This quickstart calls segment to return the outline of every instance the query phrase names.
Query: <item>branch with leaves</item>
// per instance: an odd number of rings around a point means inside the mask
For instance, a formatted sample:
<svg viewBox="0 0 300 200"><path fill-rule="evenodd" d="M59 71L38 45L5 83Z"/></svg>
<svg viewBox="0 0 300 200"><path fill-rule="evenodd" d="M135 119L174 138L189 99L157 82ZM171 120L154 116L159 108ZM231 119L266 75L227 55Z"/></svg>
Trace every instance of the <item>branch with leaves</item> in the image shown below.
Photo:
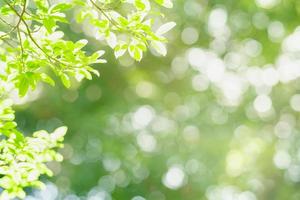
<svg viewBox="0 0 300 200"><path fill-rule="evenodd" d="M47 168L46 163L52 161L62 161L62 156L56 151L63 146L63 140L67 127L60 127L50 134L43 130L33 133L32 137L26 137L18 131L13 108L13 102L10 98L10 92L16 89L21 97L26 96L30 90L35 90L40 81L54 86L55 82L50 74L54 74L60 78L64 86L71 87L70 77L74 77L78 81L85 79L92 79L92 74L99 75L98 71L94 69L91 65L107 62L102 57L105 51L101 50L89 55L82 49L89 43L85 38L76 42L65 40L64 33L60 29L60 23L70 23L66 15L67 10L74 11L77 23L88 23L97 30L95 38L101 40L112 48L117 59L128 52L131 57L138 61L142 59L144 53L148 48L152 48L162 55L166 54L165 44L167 40L163 35L175 26L175 22L169 22L162 25L155 31L153 30L154 18L161 15L152 15L160 10L160 6L171 8L173 3L169 0L156 0L152 2L148 0L83 0L61 1L52 4L45 0L2 0L0 4L0 125L0 186L3 190L0 195L0 199L25 198L24 187L42 187L43 183L38 179L44 174L51 176L52 172Z"/></svg>

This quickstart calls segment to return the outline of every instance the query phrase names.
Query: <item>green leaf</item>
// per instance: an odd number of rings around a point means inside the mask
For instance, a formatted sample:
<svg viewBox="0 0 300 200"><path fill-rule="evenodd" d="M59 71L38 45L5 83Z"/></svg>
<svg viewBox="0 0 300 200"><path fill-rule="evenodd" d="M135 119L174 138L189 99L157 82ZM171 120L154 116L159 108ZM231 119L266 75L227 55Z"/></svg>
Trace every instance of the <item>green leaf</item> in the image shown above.
<svg viewBox="0 0 300 200"><path fill-rule="evenodd" d="M52 86L55 86L55 82L54 81L51 77L44 73L42 73L41 75L40 73L41 80L46 83L47 83Z"/></svg>
<svg viewBox="0 0 300 200"><path fill-rule="evenodd" d="M115 47L114 52L115 57L118 58L122 56L126 53L128 45L127 44L123 42L119 42L119 44Z"/></svg>
<svg viewBox="0 0 300 200"><path fill-rule="evenodd" d="M134 45L130 45L128 49L130 56L136 60L137 61L141 61L143 54L142 48L141 50L138 46Z"/></svg>
<svg viewBox="0 0 300 200"><path fill-rule="evenodd" d="M50 13L52 13L64 11L71 8L72 6L71 4L67 3L59 3L57 4L56 4L50 7L49 12Z"/></svg>
<svg viewBox="0 0 300 200"><path fill-rule="evenodd" d="M63 141L63 139L68 129L66 126L63 126L58 128L51 134L51 138L55 140L56 141Z"/></svg>
<svg viewBox="0 0 300 200"><path fill-rule="evenodd" d="M173 4L171 0L155 0L158 4L167 8L172 8L173 6Z"/></svg>
<svg viewBox="0 0 300 200"><path fill-rule="evenodd" d="M152 41L151 43L151 47L153 47L156 51L158 53L163 56L166 56L167 52L167 50L165 44L161 42L156 41Z"/></svg>
<svg viewBox="0 0 300 200"><path fill-rule="evenodd" d="M47 18L46 17L43 21L43 23L45 27L48 32L48 33L52 33L54 30L54 26L55 28L56 24L53 18L51 17Z"/></svg>
<svg viewBox="0 0 300 200"><path fill-rule="evenodd" d="M63 84L66 88L70 88L71 84L69 76L64 73L63 72L60 76L61 80Z"/></svg>
<svg viewBox="0 0 300 200"><path fill-rule="evenodd" d="M169 22L165 24L164 24L158 28L157 32L156 30L156 35L159 35L160 36L166 33L176 26L176 23L174 22Z"/></svg>
<svg viewBox="0 0 300 200"><path fill-rule="evenodd" d="M18 79L18 84L16 85L19 90L19 94L21 97L25 96L29 88L29 80L27 79L26 74L23 74L19 76Z"/></svg>

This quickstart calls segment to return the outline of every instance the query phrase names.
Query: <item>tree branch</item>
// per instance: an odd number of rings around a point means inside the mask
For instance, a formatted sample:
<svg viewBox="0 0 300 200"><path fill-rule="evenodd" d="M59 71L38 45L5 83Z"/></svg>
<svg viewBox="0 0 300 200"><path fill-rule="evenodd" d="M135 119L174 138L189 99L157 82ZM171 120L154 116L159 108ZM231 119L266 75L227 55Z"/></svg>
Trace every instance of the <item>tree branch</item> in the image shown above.
<svg viewBox="0 0 300 200"><path fill-rule="evenodd" d="M20 14L14 9L12 5L11 5L5 0L3 1L12 8L13 8L13 9L17 14L19 17L19 19L16 25L8 32L4 35L3 34L0 38L1 39L6 36L13 32L14 31L18 28L22 20L24 14L26 10L26 8L27 0L24 0L24 2L21 13Z"/></svg>

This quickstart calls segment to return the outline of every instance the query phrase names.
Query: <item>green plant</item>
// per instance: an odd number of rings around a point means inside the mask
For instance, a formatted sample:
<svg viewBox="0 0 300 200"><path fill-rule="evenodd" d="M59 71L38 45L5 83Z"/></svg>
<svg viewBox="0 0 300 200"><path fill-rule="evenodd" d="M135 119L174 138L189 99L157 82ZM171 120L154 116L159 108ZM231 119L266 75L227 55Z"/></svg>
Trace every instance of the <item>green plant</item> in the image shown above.
<svg viewBox="0 0 300 200"><path fill-rule="evenodd" d="M64 23L70 23L66 14L68 10L76 10L76 19L78 23L90 23L97 31L96 38L103 38L113 50L116 58L121 56L128 52L131 57L138 61L142 59L144 53L150 46L162 55L166 55L166 51L164 34L175 26L175 22L169 22L161 26L153 32L153 23L155 15L160 17L159 6L171 8L172 4L170 0L156 0L152 2L145 0L83 0L63 1L59 3L52 3L46 0L2 0L0 4L0 121L0 134L1 138L0 145L0 186L3 190L0 199L11 199L15 197L25 198L24 188L35 186L40 187L44 184L38 178L45 173L48 177L52 174L45 163L51 161L62 161L62 157L56 150L62 147L63 138L67 130L67 127L60 127L50 134L45 131L34 132L32 137L26 137L17 130L17 125L14 121L13 103L10 99L10 92L16 89L23 98L30 90L34 90L41 81L54 86L55 82L50 74L54 74L59 77L65 87L70 87L71 83L70 78L74 77L78 82L84 79L92 79L92 74L99 75L98 71L91 67L95 64L107 62L102 57L105 51L101 50L89 55L83 49L88 42L84 39L76 42L66 40L60 26Z"/></svg>

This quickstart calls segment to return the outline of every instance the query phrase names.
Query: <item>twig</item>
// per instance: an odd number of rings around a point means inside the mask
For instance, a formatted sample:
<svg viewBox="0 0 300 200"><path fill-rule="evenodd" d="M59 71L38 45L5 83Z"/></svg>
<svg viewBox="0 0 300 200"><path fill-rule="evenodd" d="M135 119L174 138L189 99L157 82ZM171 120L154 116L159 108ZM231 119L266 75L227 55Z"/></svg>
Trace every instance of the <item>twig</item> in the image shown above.
<svg viewBox="0 0 300 200"><path fill-rule="evenodd" d="M14 46L9 42L5 39L2 39L3 43L4 42L8 45L13 48L15 48L15 46Z"/></svg>
<svg viewBox="0 0 300 200"><path fill-rule="evenodd" d="M0 21L1 21L7 25L13 28L14 26L5 21L4 19L0 17Z"/></svg>
<svg viewBox="0 0 300 200"><path fill-rule="evenodd" d="M54 61L60 64L67 66L68 65L59 60L54 57L50 56L37 42L34 38L31 33L31 31L28 25L24 19L23 20L23 16L20 15L10 3L5 0L4 0L7 5L17 14L15 15L18 15L25 26L26 28L27 34L31 40L35 45L36 47L42 51L51 62ZM27 0L23 0L25 1Z"/></svg>
<svg viewBox="0 0 300 200"><path fill-rule="evenodd" d="M21 14L20 14L14 9L12 5L11 5L5 0L3 1L12 8L13 8L13 9L17 14L19 17L19 19L16 25L8 32L0 37L0 39L8 35L18 28L21 22L26 9L27 0L24 0L23 8L22 9Z"/></svg>
<svg viewBox="0 0 300 200"><path fill-rule="evenodd" d="M99 6L92 0L89 1L105 16L112 24L118 28L119 28L117 23L107 15L107 13Z"/></svg>
<svg viewBox="0 0 300 200"><path fill-rule="evenodd" d="M24 51L22 39L19 27L18 26L17 31L19 39L19 41L21 49L21 58L22 64L21 71L23 72L25 68L24 59Z"/></svg>

